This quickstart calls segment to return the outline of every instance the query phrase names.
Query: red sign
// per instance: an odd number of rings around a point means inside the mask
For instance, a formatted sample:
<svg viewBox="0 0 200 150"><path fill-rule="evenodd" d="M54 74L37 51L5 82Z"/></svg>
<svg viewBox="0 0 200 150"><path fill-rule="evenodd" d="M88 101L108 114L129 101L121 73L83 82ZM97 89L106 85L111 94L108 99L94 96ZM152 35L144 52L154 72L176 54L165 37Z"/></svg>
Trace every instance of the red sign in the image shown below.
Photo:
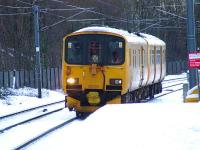
<svg viewBox="0 0 200 150"><path fill-rule="evenodd" d="M189 53L189 68L200 68L200 52L191 52L193 53Z"/></svg>

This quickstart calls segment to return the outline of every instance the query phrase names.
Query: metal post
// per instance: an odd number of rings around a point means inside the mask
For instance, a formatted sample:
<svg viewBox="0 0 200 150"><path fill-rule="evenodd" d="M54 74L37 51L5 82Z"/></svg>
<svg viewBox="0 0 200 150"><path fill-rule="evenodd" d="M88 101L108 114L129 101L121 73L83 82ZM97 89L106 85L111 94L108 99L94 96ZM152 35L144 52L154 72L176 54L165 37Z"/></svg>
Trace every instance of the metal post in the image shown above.
<svg viewBox="0 0 200 150"><path fill-rule="evenodd" d="M197 70L197 77L198 83L197 81L198 85L198 91L200 91L200 87L199 82L200 84L199 77L199 70ZM198 92L198 97L200 102L200 92Z"/></svg>
<svg viewBox="0 0 200 150"><path fill-rule="evenodd" d="M38 98L41 98L42 97L41 90L41 70L40 55L40 50L39 35L40 30L39 27L39 7L36 5L33 6L34 20L34 25L35 35L35 39L36 55L36 77L38 85Z"/></svg>
<svg viewBox="0 0 200 150"><path fill-rule="evenodd" d="M186 7L187 5L187 48L189 53L191 52L195 52L196 50L195 32L195 25L194 8L194 0L186 0L187 2ZM195 85L196 87L197 81L197 69L189 69L189 87L190 89L194 87Z"/></svg>

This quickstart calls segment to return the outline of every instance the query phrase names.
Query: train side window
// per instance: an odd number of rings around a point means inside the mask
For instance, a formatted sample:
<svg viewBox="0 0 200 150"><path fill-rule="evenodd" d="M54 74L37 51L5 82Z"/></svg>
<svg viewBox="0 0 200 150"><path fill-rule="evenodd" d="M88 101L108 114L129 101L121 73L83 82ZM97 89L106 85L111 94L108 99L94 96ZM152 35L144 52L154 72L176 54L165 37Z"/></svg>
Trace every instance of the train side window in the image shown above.
<svg viewBox="0 0 200 150"><path fill-rule="evenodd" d="M151 58L152 60L151 51L150 49L150 55L149 53L150 59L150 64L152 64Z"/></svg>
<svg viewBox="0 0 200 150"><path fill-rule="evenodd" d="M133 48L132 53L132 65L134 68L135 64L135 52Z"/></svg>
<svg viewBox="0 0 200 150"><path fill-rule="evenodd" d="M163 65L165 61L165 49L163 49L162 57L163 57L162 59L163 63L162 61Z"/></svg>
<svg viewBox="0 0 200 150"><path fill-rule="evenodd" d="M161 56L160 53L161 50L158 48L157 51L157 64L160 64L161 59L160 61L161 58L159 57Z"/></svg>
<svg viewBox="0 0 200 150"><path fill-rule="evenodd" d="M134 63L136 68L136 62L137 64L136 60L136 57L137 53L136 55L136 50L134 50Z"/></svg>
<svg viewBox="0 0 200 150"><path fill-rule="evenodd" d="M137 63L138 59L137 61L138 57L138 53L136 49L135 52L135 65L137 68L138 65L138 61Z"/></svg>
<svg viewBox="0 0 200 150"><path fill-rule="evenodd" d="M138 51L138 64L140 67L141 61L141 57L140 48Z"/></svg>
<svg viewBox="0 0 200 150"><path fill-rule="evenodd" d="M146 50L144 48L144 54L143 61L144 59L143 64L145 66L147 58L146 60L146 58L147 54L146 56Z"/></svg>
<svg viewBox="0 0 200 150"><path fill-rule="evenodd" d="M151 50L151 57L152 55L151 59L153 65L154 63L154 49Z"/></svg>
<svg viewBox="0 0 200 150"><path fill-rule="evenodd" d="M135 68L135 57L136 53L135 55L135 50L133 50L133 65Z"/></svg>
<svg viewBox="0 0 200 150"><path fill-rule="evenodd" d="M137 54L137 50L135 50L135 67L137 67L137 57L138 59Z"/></svg>

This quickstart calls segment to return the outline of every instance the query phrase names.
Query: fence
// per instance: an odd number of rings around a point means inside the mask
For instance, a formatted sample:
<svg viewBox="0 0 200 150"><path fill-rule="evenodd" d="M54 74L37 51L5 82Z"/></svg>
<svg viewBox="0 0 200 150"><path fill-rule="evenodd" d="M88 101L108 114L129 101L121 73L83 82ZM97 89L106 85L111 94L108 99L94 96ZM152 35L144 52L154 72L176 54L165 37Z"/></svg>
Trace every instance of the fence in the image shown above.
<svg viewBox="0 0 200 150"><path fill-rule="evenodd" d="M19 71L5 71L7 72L0 71L0 87L5 87L3 88L12 87L18 88L26 86L27 87L37 88L37 81L35 71L31 70L32 71L21 70ZM61 68L42 68L41 74L42 78L42 88L48 89L52 89L52 90L56 89L60 89L61 87L60 83L61 79ZM174 62L167 62L166 70L167 74L168 75L179 74L183 72L186 72L187 68L187 62L185 61L176 61Z"/></svg>
<svg viewBox="0 0 200 150"><path fill-rule="evenodd" d="M37 82L36 75L35 71L31 70L32 71L21 70L19 71L12 71L0 72L0 87L8 88L9 87L13 87L18 88L26 86L27 87L37 88ZM42 68L41 72L42 84L42 88L55 90L53 89L58 89L61 87L60 82L61 68Z"/></svg>
<svg viewBox="0 0 200 150"><path fill-rule="evenodd" d="M188 70L188 66L187 61L175 61L171 62L167 62L166 67L166 74L169 75L179 74L187 71Z"/></svg>

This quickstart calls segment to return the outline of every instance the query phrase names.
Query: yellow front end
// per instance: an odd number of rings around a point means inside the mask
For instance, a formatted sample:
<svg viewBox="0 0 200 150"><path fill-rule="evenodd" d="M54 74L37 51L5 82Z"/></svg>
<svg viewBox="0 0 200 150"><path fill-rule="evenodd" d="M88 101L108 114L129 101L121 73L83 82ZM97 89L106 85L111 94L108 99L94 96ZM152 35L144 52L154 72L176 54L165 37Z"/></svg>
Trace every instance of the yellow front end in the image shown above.
<svg viewBox="0 0 200 150"><path fill-rule="evenodd" d="M118 43L116 42L114 44L112 43L115 46L117 45L120 52L122 51L123 52L123 60L121 61L122 62L116 65L109 65L109 63L105 65L101 65L100 63L93 63L89 61L88 65L87 63L84 64L84 61L83 61L83 64L73 64L67 63L67 60L69 56L66 55L65 53L68 50L69 52L70 50L73 49L74 40L73 37L76 37L76 40L78 36L82 36L84 38L84 34L88 35L89 34L93 37L91 41L89 41L92 46L89 46L84 43L86 45L85 47L81 46L87 50L91 48L97 48L98 46L99 50L106 49L105 47L102 46L99 46L98 44L95 47L94 44L95 42L93 41L93 39L97 38L97 36L101 37L105 35L105 33L98 33L97 35L96 33L81 33L80 35L79 33L74 33L64 38L64 41L63 44L63 60L62 60L62 87L63 87L64 92L68 95L66 96L66 104L69 109L69 110L74 110L78 112L92 112L94 111L100 107L106 104L120 104L121 103L121 96L127 92L129 84L129 72L127 70L129 70L128 67L130 67L130 65L129 65L129 53L125 50L125 40L123 39L124 38L116 35L107 35L108 33L106 33L106 37L108 37L108 39L113 39L117 41L118 40L119 42ZM110 55L108 54L108 56L105 55L99 55L101 59L107 59L107 57ZM87 52L83 53L85 56L83 59L87 58L88 57L91 55L87 54ZM88 38L86 38L84 39L84 42L87 42ZM106 40L103 38L100 39L100 42L98 41L96 41L100 43L102 39ZM108 59L107 62L112 61ZM88 48L87 49L85 47L88 46ZM68 49L66 48L67 45ZM68 41L66 39L69 39ZM72 42L69 42L71 40ZM103 58L103 56L106 58ZM94 57L94 59L97 59ZM77 56L77 54L75 56Z"/></svg>
<svg viewBox="0 0 200 150"><path fill-rule="evenodd" d="M91 66L70 66L66 64L63 67L63 75L62 79L63 79L62 83L65 93L67 93L66 99L67 107L71 110L75 110L79 112L92 112L96 110L100 107L106 104L120 104L121 102L121 95L125 93L127 87L125 67L123 66L119 67L97 67L94 69L96 73L92 75L92 70ZM111 79L119 79L123 82L119 85L111 85L110 82ZM69 83L70 79L77 79L79 80L73 83ZM66 72L70 72L69 76L68 74L67 76Z"/></svg>
<svg viewBox="0 0 200 150"><path fill-rule="evenodd" d="M92 112L96 111L99 107L100 106L81 106L80 101L71 97L67 97L66 101L68 105L67 105L69 109L73 109L79 112ZM116 97L118 98L115 98L107 102L106 104L120 104L121 102L121 97Z"/></svg>

